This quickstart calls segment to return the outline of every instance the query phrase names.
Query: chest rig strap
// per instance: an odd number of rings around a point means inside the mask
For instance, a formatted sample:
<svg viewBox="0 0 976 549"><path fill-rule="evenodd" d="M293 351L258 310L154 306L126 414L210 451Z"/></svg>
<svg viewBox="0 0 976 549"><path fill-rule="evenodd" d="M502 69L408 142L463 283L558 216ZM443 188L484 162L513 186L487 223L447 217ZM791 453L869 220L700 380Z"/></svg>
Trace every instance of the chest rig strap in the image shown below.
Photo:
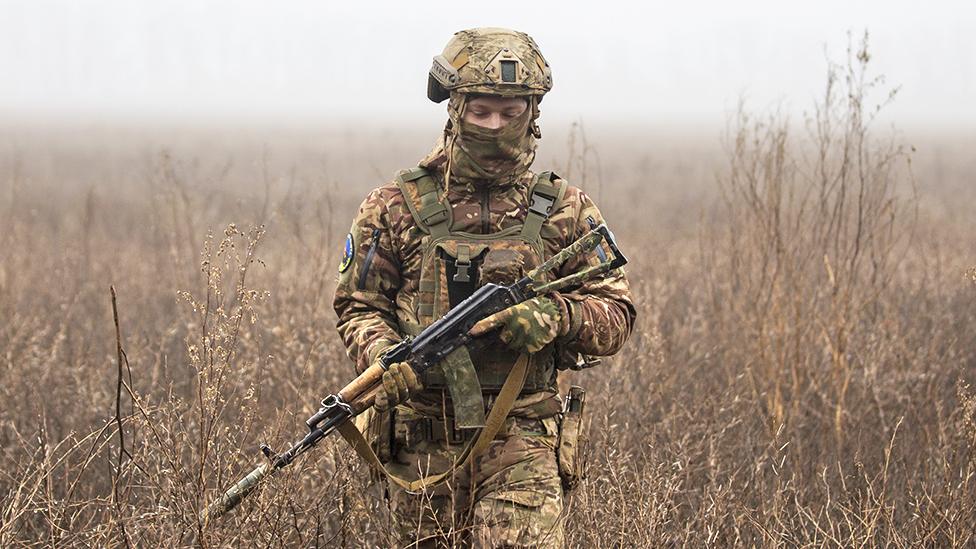
<svg viewBox="0 0 976 549"><path fill-rule="evenodd" d="M402 171L396 176L396 183L406 199L407 206L419 228L428 233L435 239L450 234L450 227L452 214L450 209L440 198L437 184L425 169L418 167ZM417 195L419 202L419 206L413 201L412 194L408 191L406 183L415 181Z"/></svg>
<svg viewBox="0 0 976 549"><path fill-rule="evenodd" d="M552 213L559 207L566 189L566 182L560 179L558 186L551 182L557 177L552 172L543 172L537 175L529 191L529 201L527 215L522 228L521 235L525 240L538 241L542 226Z"/></svg>

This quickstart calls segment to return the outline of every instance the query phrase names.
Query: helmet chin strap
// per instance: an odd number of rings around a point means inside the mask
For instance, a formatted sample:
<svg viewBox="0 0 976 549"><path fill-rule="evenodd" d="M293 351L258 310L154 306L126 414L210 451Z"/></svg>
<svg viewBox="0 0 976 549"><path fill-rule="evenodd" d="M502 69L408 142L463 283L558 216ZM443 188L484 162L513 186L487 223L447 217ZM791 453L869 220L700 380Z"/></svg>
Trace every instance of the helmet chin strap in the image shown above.
<svg viewBox="0 0 976 549"><path fill-rule="evenodd" d="M533 136L537 139L541 139L542 135L541 130L536 121L540 115L539 103L542 99L537 96L533 95L528 97L528 108L532 109L532 114L529 129Z"/></svg>

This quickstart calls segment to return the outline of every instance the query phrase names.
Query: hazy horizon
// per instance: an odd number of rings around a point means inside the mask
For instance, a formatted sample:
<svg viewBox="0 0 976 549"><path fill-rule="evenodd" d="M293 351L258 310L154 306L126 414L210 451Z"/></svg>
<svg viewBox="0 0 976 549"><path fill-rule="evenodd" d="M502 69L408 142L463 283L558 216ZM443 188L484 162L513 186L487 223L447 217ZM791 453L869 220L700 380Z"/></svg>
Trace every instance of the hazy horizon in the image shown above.
<svg viewBox="0 0 976 549"><path fill-rule="evenodd" d="M496 2L490 12L469 5L453 7L448 14L437 13L434 3L323 4L305 1L272 6L262 3L125 2L112 0L83 5L63 0L7 3L0 27L6 45L0 49L0 71L6 83L0 89L0 116L9 125L197 126L394 127L415 125L435 130L443 123L444 108L425 99L426 75L430 62L456 30L476 26L510 26L534 35L554 69L554 88L543 104L543 120L556 125L578 119L595 126L625 125L716 132L743 99L752 111L778 110L799 121L823 91L828 59L843 63L850 33L855 44L867 28L874 75L886 75L872 101L883 102L886 89L900 88L896 101L885 109L882 122L904 128L976 128L976 63L971 38L976 32L976 10L963 2L945 2L919 9L915 3L871 1L849 3L834 0L805 7L760 0L735 4L696 2L682 4L606 2L582 7Z"/></svg>

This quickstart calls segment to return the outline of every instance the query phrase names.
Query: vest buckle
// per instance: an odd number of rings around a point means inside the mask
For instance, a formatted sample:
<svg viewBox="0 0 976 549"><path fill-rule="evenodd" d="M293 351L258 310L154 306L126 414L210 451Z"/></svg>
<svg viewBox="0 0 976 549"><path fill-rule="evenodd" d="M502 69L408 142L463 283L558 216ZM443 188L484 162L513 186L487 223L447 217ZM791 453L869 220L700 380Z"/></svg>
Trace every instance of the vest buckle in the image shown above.
<svg viewBox="0 0 976 549"><path fill-rule="evenodd" d="M543 217L548 217L551 212L552 207L555 201L555 197L547 196L538 192L534 192L531 196L531 200L529 206L529 211Z"/></svg>
<svg viewBox="0 0 976 549"><path fill-rule="evenodd" d="M457 256L455 262L456 271L453 277L453 282L466 283L470 282L469 270L471 265L471 251L469 246L465 245L457 245Z"/></svg>

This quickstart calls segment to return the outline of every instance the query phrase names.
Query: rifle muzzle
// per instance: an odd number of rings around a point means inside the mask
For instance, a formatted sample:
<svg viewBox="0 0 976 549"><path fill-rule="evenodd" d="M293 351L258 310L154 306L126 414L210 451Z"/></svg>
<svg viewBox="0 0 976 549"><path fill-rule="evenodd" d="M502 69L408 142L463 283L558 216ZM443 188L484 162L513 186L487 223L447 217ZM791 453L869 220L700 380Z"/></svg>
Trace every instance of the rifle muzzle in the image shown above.
<svg viewBox="0 0 976 549"><path fill-rule="evenodd" d="M201 520L206 524L209 520L220 517L234 508L267 476L275 470L270 463L264 463L253 470L225 492L220 498L209 505L201 513Z"/></svg>

